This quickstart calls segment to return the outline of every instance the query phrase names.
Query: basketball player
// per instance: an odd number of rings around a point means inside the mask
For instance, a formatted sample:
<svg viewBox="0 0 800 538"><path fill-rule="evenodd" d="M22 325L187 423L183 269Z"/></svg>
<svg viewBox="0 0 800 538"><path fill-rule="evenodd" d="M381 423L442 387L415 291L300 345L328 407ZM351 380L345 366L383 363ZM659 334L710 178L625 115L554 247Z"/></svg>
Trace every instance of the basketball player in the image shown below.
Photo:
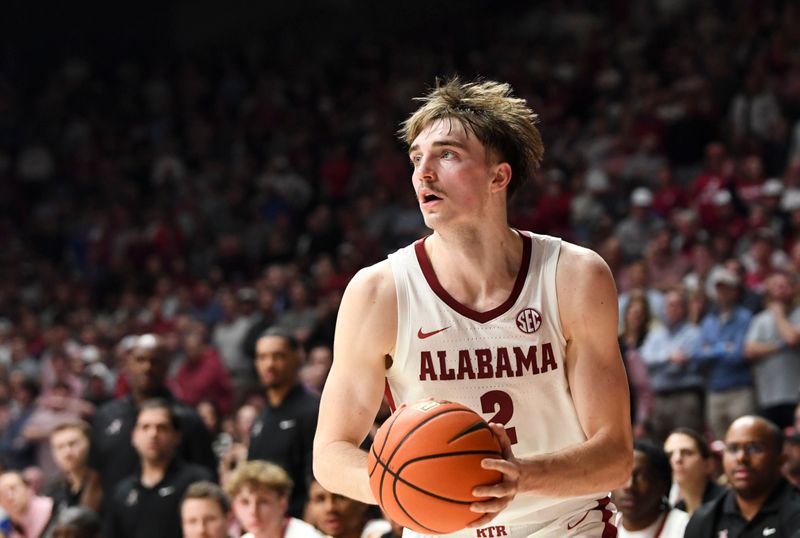
<svg viewBox="0 0 800 538"><path fill-rule="evenodd" d="M623 483L631 473L631 438L627 382L617 342L617 294L610 270L596 253L556 239L508 227L507 200L541 163L543 148L534 113L503 84L488 81L464 84L456 78L436 87L404 123L401 133L409 145L413 185L424 220L434 233L389 256L387 260L360 271L349 284L341 304L336 331L333 366L323 392L314 453L315 475L325 488L364 502L374 503L366 470L367 453L357 449L371 425L385 391L392 407L429 397L464 403L488 419L504 450L504 459L485 459L482 466L502 472L501 483L476 487L473 494L492 498L472 505L477 521L458 536L610 537L609 491Z"/></svg>

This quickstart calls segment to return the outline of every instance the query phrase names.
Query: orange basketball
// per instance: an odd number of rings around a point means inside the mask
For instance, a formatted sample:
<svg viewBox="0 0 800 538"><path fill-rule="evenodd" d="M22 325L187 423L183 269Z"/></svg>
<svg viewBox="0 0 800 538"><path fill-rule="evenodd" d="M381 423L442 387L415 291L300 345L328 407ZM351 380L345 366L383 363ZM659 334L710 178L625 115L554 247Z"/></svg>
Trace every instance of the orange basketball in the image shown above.
<svg viewBox="0 0 800 538"><path fill-rule="evenodd" d="M378 430L368 455L368 466L371 488L378 502L390 518L401 525L422 534L443 534L459 531L482 515L470 510L470 503L486 499L473 496L472 491L475 486L498 483L503 476L497 471L483 469L480 464L481 460L488 457L502 458L500 445L484 419L469 408L457 403L431 400L424 400L409 406L401 406Z"/></svg>

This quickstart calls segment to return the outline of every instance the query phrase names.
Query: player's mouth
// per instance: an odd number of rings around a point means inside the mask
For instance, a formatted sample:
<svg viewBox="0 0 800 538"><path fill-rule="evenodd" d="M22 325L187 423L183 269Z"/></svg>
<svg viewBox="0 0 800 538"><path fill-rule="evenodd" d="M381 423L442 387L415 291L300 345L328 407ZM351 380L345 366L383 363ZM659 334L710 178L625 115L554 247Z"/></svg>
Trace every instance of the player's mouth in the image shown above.
<svg viewBox="0 0 800 538"><path fill-rule="evenodd" d="M732 477L733 480L748 480L752 473L748 468L741 467L733 470Z"/></svg>
<svg viewBox="0 0 800 538"><path fill-rule="evenodd" d="M443 200L439 193L437 193L428 189L424 189L419 192L418 198L420 205L423 207L431 207L437 204Z"/></svg>

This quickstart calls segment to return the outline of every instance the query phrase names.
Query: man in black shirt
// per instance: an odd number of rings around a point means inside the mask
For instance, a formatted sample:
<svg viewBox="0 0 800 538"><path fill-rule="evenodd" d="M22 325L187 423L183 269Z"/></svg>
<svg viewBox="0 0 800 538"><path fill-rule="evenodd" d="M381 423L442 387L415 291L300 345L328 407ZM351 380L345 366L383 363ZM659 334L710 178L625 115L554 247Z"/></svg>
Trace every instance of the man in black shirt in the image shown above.
<svg viewBox="0 0 800 538"><path fill-rule="evenodd" d="M108 502L105 517L104 534L105 538L175 538L181 536L181 522L179 512L181 500L186 490L193 482L211 479L211 474L203 467L182 461L175 456L181 437L178 419L167 401L153 398L141 404L132 435L132 442L140 460L140 470L121 481L115 489Z"/></svg>
<svg viewBox="0 0 800 538"><path fill-rule="evenodd" d="M131 394L108 403L99 409L93 418L89 465L99 472L104 495L109 496L120 481L138 467L139 459L131 443L131 435L140 403L150 398L162 398L170 403L178 420L182 434L178 453L183 460L204 466L214 475L216 471L216 462L211 446L212 442L210 434L196 411L189 406L177 401L166 387L165 383L169 362L168 352L158 336L148 334L137 338L128 357L127 371Z"/></svg>
<svg viewBox="0 0 800 538"><path fill-rule="evenodd" d="M85 421L70 421L61 424L54 429L50 435L50 441L53 457L61 473L55 480L48 485L46 492L54 501L54 513L57 514L69 507L81 505L85 506L96 512L100 509L100 505L102 494L99 475L96 471L88 467L87 460L89 451L90 427Z"/></svg>
<svg viewBox="0 0 800 538"><path fill-rule="evenodd" d="M312 474L312 450L319 409L319 398L305 389L299 381L299 371L301 364L300 350L297 341L287 332L273 328L257 340L255 365L261 382L266 390L267 406L255 422L251 431L248 460L267 460L282 466L290 476L294 484L289 506L289 514L294 517L302 517L303 507L307 498L307 490L305 486Z"/></svg>
<svg viewBox="0 0 800 538"><path fill-rule="evenodd" d="M744 416L734 421L726 433L723 465L732 489L717 499L698 508L690 520L685 533L686 538L726 537L731 538L767 537L776 538L800 538L800 490L796 489L781 476L782 454L782 433L776 425L762 417Z"/></svg>

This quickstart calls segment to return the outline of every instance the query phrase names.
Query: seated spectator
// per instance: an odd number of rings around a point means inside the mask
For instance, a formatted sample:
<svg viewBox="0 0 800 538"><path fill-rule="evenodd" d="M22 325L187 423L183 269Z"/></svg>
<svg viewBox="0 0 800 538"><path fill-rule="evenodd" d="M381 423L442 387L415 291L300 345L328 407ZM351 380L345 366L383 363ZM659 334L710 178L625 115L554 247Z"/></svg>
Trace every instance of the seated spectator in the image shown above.
<svg viewBox="0 0 800 538"><path fill-rule="evenodd" d="M65 509L59 513L52 529L51 538L101 538L101 527L100 520L97 514L87 507L81 506L75 506Z"/></svg>
<svg viewBox="0 0 800 538"><path fill-rule="evenodd" d="M89 468L87 463L89 450L90 436L90 426L82 421L70 421L63 423L56 427L50 435L50 443L54 460L59 469L61 474L47 486L46 492L54 500L54 512L58 514L69 507L83 505L96 512L100 509L102 494L99 477L96 471Z"/></svg>
<svg viewBox="0 0 800 538"><path fill-rule="evenodd" d="M617 526L619 538L682 538L684 529L689 518L688 514L680 510L670 508L667 498L672 480L670 465L664 450L648 441L638 440L633 443L633 466L630 478L625 484L613 492L613 500L619 511Z"/></svg>
<svg viewBox="0 0 800 538"><path fill-rule="evenodd" d="M234 513L238 521L247 533L243 538L271 538L278 536L289 538L321 538L320 533L311 525L299 519L287 516L293 482L290 477L280 466L264 461L250 461L241 465L233 471L226 485L226 489L231 499Z"/></svg>
<svg viewBox="0 0 800 538"><path fill-rule="evenodd" d="M0 474L0 508L5 511L11 523L12 530L9 538L39 538L45 530L51 518L53 510L53 502L50 498L36 495L32 489L25 481L20 473L11 471Z"/></svg>
<svg viewBox="0 0 800 538"><path fill-rule="evenodd" d="M187 489L182 499L180 509L183 538L231 538L227 530L230 511L230 504L228 498L222 489L217 484L207 481L201 481L191 484Z"/></svg>
<svg viewBox="0 0 800 538"><path fill-rule="evenodd" d="M753 416L744 416L735 420L728 429L725 438L724 469L732 488L723 495L699 508L692 516L685 533L685 538L702 538L724 536L770 536L774 538L795 537L800 526L800 491L791 486L781 475L783 442L781 430L768 420Z"/></svg>
<svg viewBox="0 0 800 538"><path fill-rule="evenodd" d="M713 457L707 445L700 434L690 428L677 428L668 436L664 445L664 450L669 459L672 470L673 485L676 490L676 501L674 507L692 514L701 504L711 501L724 493L725 489L717 484L712 478L713 468Z"/></svg>

